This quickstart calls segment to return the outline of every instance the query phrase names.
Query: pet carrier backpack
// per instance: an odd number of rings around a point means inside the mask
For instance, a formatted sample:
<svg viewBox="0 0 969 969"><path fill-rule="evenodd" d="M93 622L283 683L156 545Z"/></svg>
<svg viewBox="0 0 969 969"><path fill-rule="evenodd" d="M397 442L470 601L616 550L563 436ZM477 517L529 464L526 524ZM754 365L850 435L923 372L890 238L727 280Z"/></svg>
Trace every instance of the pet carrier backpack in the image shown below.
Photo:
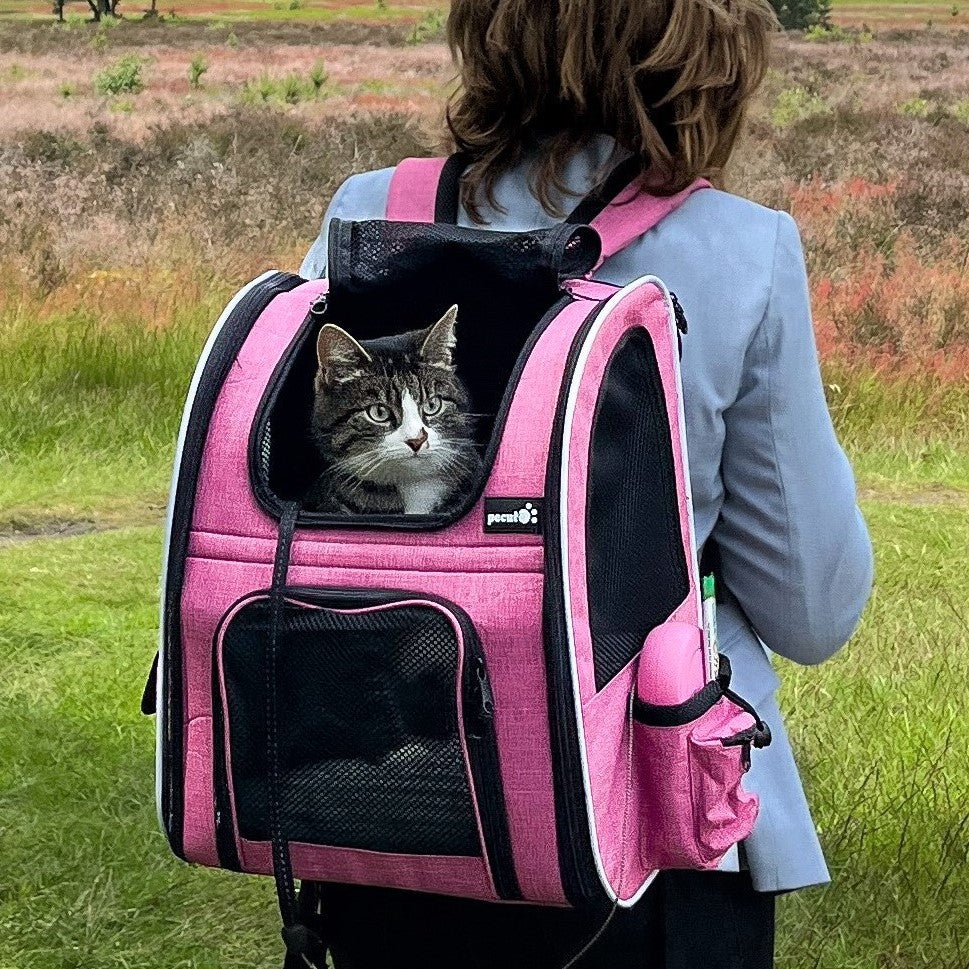
<svg viewBox="0 0 969 969"><path fill-rule="evenodd" d="M660 868L712 868L753 828L758 800L741 787L752 747L769 742L768 729L729 687L729 665L718 663L704 626L685 446L678 345L687 324L676 300L653 276L620 287L593 280L596 267L658 222L705 182L667 199L648 195L621 167L558 228L515 234L457 227L460 157L404 161L394 172L385 220L331 223L327 280L270 271L244 288L227 307L204 348L184 409L169 507L159 656L146 693L146 709L157 710L157 788L160 822L175 853L189 862L276 877L289 967L326 965L318 882L384 886L484 900L611 908L634 904ZM455 359L476 413L490 416L482 431L483 473L458 508L444 515L343 517L302 510L301 498L321 471L307 428L313 400L317 333L330 321L362 341L416 329L457 303L460 308Z"/></svg>

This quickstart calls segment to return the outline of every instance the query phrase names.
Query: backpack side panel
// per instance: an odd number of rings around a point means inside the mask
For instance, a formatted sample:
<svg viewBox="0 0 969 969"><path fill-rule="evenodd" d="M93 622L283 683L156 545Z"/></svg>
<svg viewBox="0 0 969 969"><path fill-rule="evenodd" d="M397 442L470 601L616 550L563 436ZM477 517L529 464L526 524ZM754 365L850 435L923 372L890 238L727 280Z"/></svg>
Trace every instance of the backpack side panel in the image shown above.
<svg viewBox="0 0 969 969"><path fill-rule="evenodd" d="M597 874L609 898L631 905L647 886L652 873L639 864L639 795L629 769L630 733L629 712L637 665L647 635L659 624L675 620L700 630L700 600L682 411L676 327L668 293L658 280L646 276L617 293L601 311L586 339L571 376L564 422L560 480L560 548L568 646L584 792ZM709 678L699 645L687 674L689 692L700 689Z"/></svg>
<svg viewBox="0 0 969 969"><path fill-rule="evenodd" d="M195 502L198 476L204 456L206 435L212 413L225 378L261 309L279 294L293 289L301 280L295 275L269 271L240 290L221 314L203 348L187 396L177 441L174 468L167 508L161 579L158 664L155 677L156 743L156 799L159 822L174 852L183 858L182 829L183 705L181 647L177 608L184 583L184 565Z"/></svg>

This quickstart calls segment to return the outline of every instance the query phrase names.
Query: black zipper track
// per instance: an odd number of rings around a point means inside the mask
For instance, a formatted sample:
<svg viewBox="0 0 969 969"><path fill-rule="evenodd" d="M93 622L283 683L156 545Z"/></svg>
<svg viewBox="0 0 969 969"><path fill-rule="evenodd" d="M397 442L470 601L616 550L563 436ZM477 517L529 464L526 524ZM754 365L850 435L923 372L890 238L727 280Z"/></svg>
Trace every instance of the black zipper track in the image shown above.
<svg viewBox="0 0 969 969"><path fill-rule="evenodd" d="M225 321L206 361L192 405L177 475L168 554L168 573L164 578L166 591L163 622L165 655L162 708L165 717L162 756L162 814L171 848L183 860L183 714L180 606L184 580L184 567L202 457L215 404L223 384L240 349L256 320L276 297L293 289L305 281L298 275L287 273L277 273L246 293Z"/></svg>
<svg viewBox="0 0 969 969"><path fill-rule="evenodd" d="M497 894L503 900L521 900L522 896L515 870L492 712L474 718L471 701L478 699L479 711L484 711L486 698L481 688L490 696L491 687L481 642L472 620L462 608L446 599L429 594L394 590L332 589L293 586L284 588L284 596L326 608L338 608L343 605L385 605L417 599L435 603L453 614L461 627L466 648L462 681L465 721L464 730L468 745L475 795L481 817L486 850ZM216 763L216 830L220 861L223 867L238 869L225 760L223 755ZM244 602L269 598L269 590L246 594L230 607L218 624L213 641L213 710L218 709L219 734L214 746L224 745L224 714L218 682L218 668L215 646L229 616ZM476 676L476 669L482 670L484 678L479 685ZM481 729L477 734L473 732L472 725Z"/></svg>
<svg viewBox="0 0 969 969"><path fill-rule="evenodd" d="M507 384L497 414L478 483L456 510L446 515L419 516L379 515L350 517L301 511L298 521L298 527L411 531L436 531L451 525L465 516L481 498L496 457L511 404L523 370L536 344L551 322L577 298L566 292L544 315L529 336L517 360ZM310 312L276 366L257 410L248 445L248 465L252 490L258 504L267 514L276 519L281 518L283 502L272 492L264 475L259 458L263 439L270 416L296 355L313 326L322 318L322 314Z"/></svg>
<svg viewBox="0 0 969 969"><path fill-rule="evenodd" d="M568 653L565 592L562 573L560 532L557 526L561 516L560 492L565 412L570 388L579 354L605 301L596 304L573 340L567 359L553 425L545 487L546 520L552 523L545 535L545 574L543 604L543 626L548 688L549 719L553 760L554 793L559 860L565 894L574 907L596 906L608 902L598 876L590 838L590 825L583 782L574 690Z"/></svg>

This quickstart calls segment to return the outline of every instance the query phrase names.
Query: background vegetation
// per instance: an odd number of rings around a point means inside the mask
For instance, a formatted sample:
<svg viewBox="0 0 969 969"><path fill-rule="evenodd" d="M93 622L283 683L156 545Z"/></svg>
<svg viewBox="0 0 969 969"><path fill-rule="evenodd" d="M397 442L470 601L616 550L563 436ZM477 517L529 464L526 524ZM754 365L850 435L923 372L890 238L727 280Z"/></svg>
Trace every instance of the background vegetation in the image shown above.
<svg viewBox="0 0 969 969"><path fill-rule="evenodd" d="M136 713L141 684L154 650L161 514L184 390L206 332L233 291L267 267L295 268L317 231L329 196L345 175L439 148L441 106L451 80L438 7L418 4L200 4L205 20L184 13L127 21L53 23L49 5L22 3L0 37L0 969L204 969L263 966L276 960L278 939L270 884L181 866L170 857L153 820L152 727ZM782 899L779 965L784 969L964 969L969 960L963 929L969 922L969 735L960 692L969 667L965 636L969 575L969 47L960 12L913 30L908 4L872 6L874 27L837 7L831 24L782 38L728 185L759 202L791 211L800 223L811 271L818 344L837 428L855 463L880 559L876 597L854 643L830 665L805 671L783 664L783 703L836 881L833 888Z"/></svg>

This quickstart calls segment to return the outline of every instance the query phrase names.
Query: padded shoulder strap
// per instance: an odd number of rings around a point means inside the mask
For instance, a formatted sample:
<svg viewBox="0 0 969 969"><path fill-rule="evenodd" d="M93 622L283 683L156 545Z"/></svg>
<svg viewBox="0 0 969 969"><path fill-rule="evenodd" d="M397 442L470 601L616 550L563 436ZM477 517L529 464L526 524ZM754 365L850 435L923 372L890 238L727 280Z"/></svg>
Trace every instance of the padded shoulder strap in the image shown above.
<svg viewBox="0 0 969 969"><path fill-rule="evenodd" d="M636 179L596 216L589 224L598 231L602 242L602 253L601 262L621 251L685 202L694 192L711 186L707 180L699 179L674 196L657 196L649 194L641 179Z"/></svg>
<svg viewBox="0 0 969 969"><path fill-rule="evenodd" d="M445 158L410 158L402 161L396 168L392 176L387 199L386 216L389 221L434 222L438 188L441 174L446 162Z"/></svg>
<svg viewBox="0 0 969 969"><path fill-rule="evenodd" d="M438 222L453 224L457 223L460 177L467 164L466 158L459 153L446 158L416 158L406 159L399 164L392 175L387 201L386 216L387 220L431 223Z"/></svg>

